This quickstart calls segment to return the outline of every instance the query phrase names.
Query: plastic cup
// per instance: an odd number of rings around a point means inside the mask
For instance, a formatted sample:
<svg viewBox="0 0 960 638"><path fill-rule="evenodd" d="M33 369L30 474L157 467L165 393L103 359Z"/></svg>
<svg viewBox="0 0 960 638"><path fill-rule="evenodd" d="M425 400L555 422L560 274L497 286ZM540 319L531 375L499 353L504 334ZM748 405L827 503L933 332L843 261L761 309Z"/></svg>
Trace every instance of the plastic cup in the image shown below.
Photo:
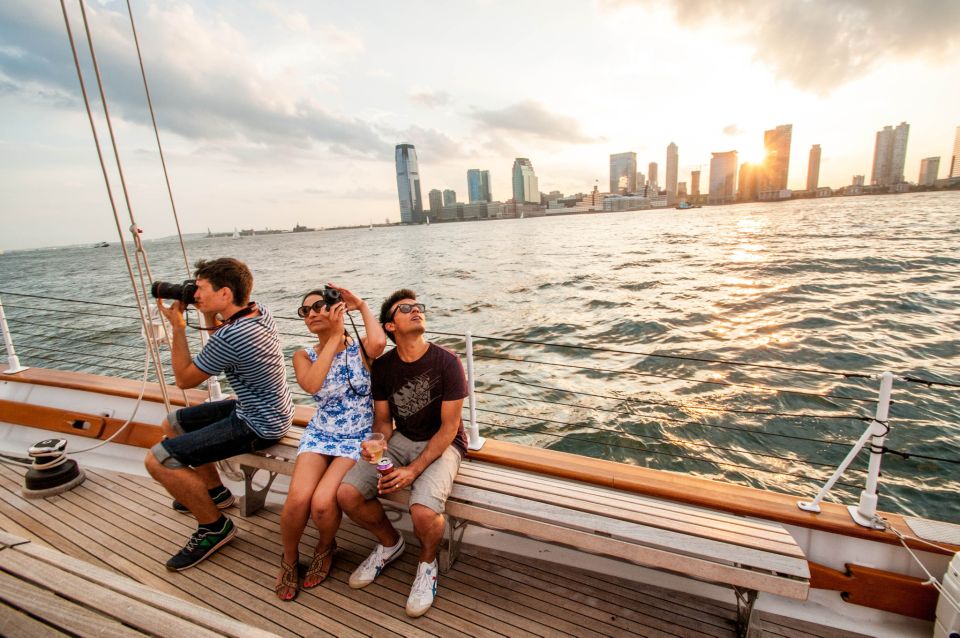
<svg viewBox="0 0 960 638"><path fill-rule="evenodd" d="M382 433L373 432L367 435L362 443L362 448L368 452L371 456L369 462L376 465L381 459L383 455L385 444L385 439Z"/></svg>

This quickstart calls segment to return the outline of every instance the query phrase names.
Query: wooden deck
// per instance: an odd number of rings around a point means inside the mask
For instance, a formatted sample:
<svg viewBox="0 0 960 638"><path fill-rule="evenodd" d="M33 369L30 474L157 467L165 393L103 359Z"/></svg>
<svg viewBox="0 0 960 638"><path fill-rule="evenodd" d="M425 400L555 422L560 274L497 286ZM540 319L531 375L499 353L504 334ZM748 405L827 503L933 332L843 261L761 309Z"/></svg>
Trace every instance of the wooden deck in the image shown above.
<svg viewBox="0 0 960 638"><path fill-rule="evenodd" d="M216 610L244 623L283 636L734 636L734 604L728 604L531 559L519 559L502 553L465 547L455 567L440 579L438 597L431 611L420 619L407 619L403 610L415 570L415 552L409 551L366 590L351 590L347 583L350 573L374 545L366 533L345 520L337 539L340 548L330 579L316 589L301 592L295 602L281 603L272 593L279 557L279 507L269 506L251 518L233 517L241 533L213 558L183 573L168 573L162 563L180 548L194 528L193 518L173 512L163 488L148 478L86 468L87 482L68 493L39 501L23 499L19 492L23 469L0 464L0 529L129 578L158 591ZM74 632L58 629L56 613L39 614L10 595L0 605L0 633L7 635L41 635L21 628L42 626L51 636ZM852 634L768 614L761 614L762 636L845 638ZM155 632L131 629L118 618L125 635L170 635L170 627L158 627ZM316 538L309 526L300 553L308 557ZM12 574L0 563L0 575L9 580ZM55 589L43 594L56 597Z"/></svg>

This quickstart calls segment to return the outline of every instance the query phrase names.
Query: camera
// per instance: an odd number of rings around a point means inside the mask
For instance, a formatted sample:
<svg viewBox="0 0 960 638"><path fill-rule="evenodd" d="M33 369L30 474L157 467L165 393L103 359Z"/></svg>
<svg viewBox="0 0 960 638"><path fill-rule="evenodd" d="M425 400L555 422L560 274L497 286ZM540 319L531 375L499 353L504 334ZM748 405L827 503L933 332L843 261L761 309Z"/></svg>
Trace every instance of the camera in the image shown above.
<svg viewBox="0 0 960 638"><path fill-rule="evenodd" d="M197 290L196 280L188 279L181 284L159 281L152 282L151 293L154 298L160 299L177 300L183 303L184 305L195 304L195 294Z"/></svg>
<svg viewBox="0 0 960 638"><path fill-rule="evenodd" d="M325 286L323 292L323 298L325 307L328 309L342 301L341 294L339 290Z"/></svg>

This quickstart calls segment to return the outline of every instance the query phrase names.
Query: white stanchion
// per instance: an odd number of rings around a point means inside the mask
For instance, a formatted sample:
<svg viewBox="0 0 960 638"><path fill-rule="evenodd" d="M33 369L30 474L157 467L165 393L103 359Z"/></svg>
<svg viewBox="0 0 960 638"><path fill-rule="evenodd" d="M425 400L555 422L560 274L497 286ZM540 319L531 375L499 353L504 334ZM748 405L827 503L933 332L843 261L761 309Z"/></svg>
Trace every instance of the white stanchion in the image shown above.
<svg viewBox="0 0 960 638"><path fill-rule="evenodd" d="M465 331L465 337L467 364L468 397L469 417L469 425L467 429L468 439L468 448L471 450L477 450L481 449L485 442L484 438L480 436L478 424L476 418L476 408L475 385L472 336L470 331Z"/></svg>
<svg viewBox="0 0 960 638"><path fill-rule="evenodd" d="M0 301L0 331L2 331L7 357L8 368L2 374L13 374L21 372L30 368L21 365L19 360L15 352L14 345L9 330L3 308L2 301Z"/></svg>

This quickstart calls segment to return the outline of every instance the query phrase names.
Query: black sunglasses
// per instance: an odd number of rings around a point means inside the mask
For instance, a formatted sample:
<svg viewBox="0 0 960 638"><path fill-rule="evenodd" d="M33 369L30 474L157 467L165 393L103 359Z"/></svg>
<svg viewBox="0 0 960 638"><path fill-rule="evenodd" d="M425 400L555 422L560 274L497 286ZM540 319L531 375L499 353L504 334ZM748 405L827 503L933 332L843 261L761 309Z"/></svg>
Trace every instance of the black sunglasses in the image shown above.
<svg viewBox="0 0 960 638"><path fill-rule="evenodd" d="M398 311L404 314L408 314L412 312L414 308L418 309L421 314L425 314L426 306L422 303L416 303L412 304L406 303L401 303L396 306L390 315L392 320Z"/></svg>
<svg viewBox="0 0 960 638"><path fill-rule="evenodd" d="M322 310L327 307L325 301L321 299L315 302L311 305L304 305L298 308L297 311L298 316L302 318L306 318L311 310L318 313Z"/></svg>

